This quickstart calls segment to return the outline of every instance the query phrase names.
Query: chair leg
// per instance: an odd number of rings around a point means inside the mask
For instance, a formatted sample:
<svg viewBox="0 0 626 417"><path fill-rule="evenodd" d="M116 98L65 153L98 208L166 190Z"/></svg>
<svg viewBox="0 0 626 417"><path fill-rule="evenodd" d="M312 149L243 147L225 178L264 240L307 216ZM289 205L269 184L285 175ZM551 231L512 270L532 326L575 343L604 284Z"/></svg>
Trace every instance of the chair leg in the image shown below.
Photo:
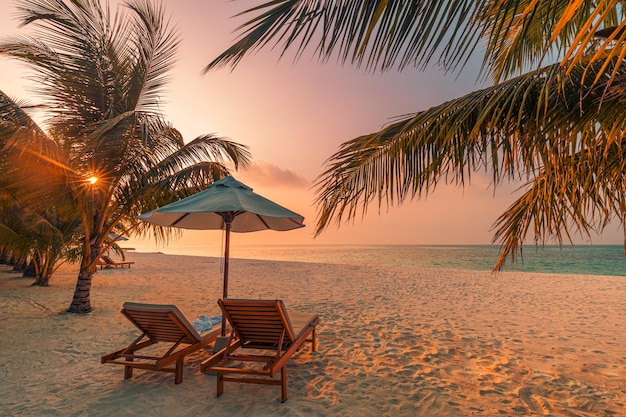
<svg viewBox="0 0 626 417"><path fill-rule="evenodd" d="M124 379L129 379L132 377L133 371L133 367L128 365L125 365L124 375ZM126 359L130 362L134 361L133 360L132 356L131 358Z"/></svg>
<svg viewBox="0 0 626 417"><path fill-rule="evenodd" d="M183 376L184 363L183 359L184 359L181 355L181 357L177 359L176 363L175 374L175 384L179 384L182 382Z"/></svg>
<svg viewBox="0 0 626 417"><path fill-rule="evenodd" d="M223 372L218 372L216 373L217 383L217 397L220 397L223 393L224 385L223 376L224 376Z"/></svg>
<svg viewBox="0 0 626 417"><path fill-rule="evenodd" d="M286 365L284 365L281 369L281 402L284 403L287 399L287 378Z"/></svg>

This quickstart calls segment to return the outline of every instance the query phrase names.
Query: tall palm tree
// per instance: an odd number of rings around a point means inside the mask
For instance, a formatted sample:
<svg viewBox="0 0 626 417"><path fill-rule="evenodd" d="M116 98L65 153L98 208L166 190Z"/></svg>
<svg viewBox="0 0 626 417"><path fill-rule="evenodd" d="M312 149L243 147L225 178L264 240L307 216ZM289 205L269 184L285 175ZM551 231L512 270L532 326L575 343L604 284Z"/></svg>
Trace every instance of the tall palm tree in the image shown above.
<svg viewBox="0 0 626 417"><path fill-rule="evenodd" d="M185 144L179 132L166 122L160 111L160 98L166 85L168 71L172 68L178 43L177 30L169 28L163 7L148 0L130 0L114 15L97 0L17 0L20 22L35 29L32 35L13 38L0 43L0 54L21 60L34 69L37 93L44 101L47 131L44 142L52 148L33 152L23 147L24 141L11 141L12 148L33 156L50 168L49 183L63 191L55 192L54 204L78 216L82 224L81 261L74 296L68 312L85 313L91 310L90 296L91 282L99 257L116 242L108 237L112 232L126 235L154 233L157 238L168 239L170 231L152 228L136 220L137 214L191 194L230 172L225 163L232 162L236 168L249 162L248 149L229 140L209 135L203 135ZM33 186L33 191L23 196L30 201L41 189Z"/></svg>
<svg viewBox="0 0 626 417"><path fill-rule="evenodd" d="M465 185L477 170L492 172L494 188L507 179L524 181L522 196L496 220L494 241L503 244L495 269L500 269L509 255L514 261L530 231L538 244L553 238L571 241L572 232L601 232L613 219L625 223L626 169L626 123L623 110L626 97L626 21L621 0L592 1L478 0L418 1L404 2L386 0L332 1L279 0L262 2L240 14L250 16L238 41L204 69L236 64L250 52L267 45L295 51L298 56L310 48L324 61L336 55L342 61L382 71L412 67L422 68L435 60L445 71L460 71L472 54L484 52L482 75L492 80L492 86L406 117L378 131L350 140L328 159L326 169L317 179L318 235L334 222L338 225L365 212L370 203L384 204L399 203L431 193L441 181Z"/></svg>

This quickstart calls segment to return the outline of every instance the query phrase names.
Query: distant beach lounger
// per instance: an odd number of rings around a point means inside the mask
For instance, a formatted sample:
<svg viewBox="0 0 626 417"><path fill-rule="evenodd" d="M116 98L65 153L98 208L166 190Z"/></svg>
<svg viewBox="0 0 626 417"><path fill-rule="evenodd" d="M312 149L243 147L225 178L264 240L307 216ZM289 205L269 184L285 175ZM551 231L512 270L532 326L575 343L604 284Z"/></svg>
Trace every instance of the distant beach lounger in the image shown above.
<svg viewBox="0 0 626 417"><path fill-rule="evenodd" d="M185 356L198 350L215 341L222 331L217 329L201 337L198 333L178 309L175 305L142 304L126 302L120 312L131 321L142 333L138 338L125 348L103 355L100 363L111 363L125 365L124 379L132 378L133 368L175 373L175 384L182 383L184 360ZM162 349L152 346L161 343ZM145 353L144 349L150 353ZM174 367L169 366L174 363Z"/></svg>
<svg viewBox="0 0 626 417"><path fill-rule="evenodd" d="M102 255L100 260L98 264L100 267L100 269L117 267L124 268L125 266L132 267L130 266L136 262L133 261L116 261L109 257L110 256Z"/></svg>
<svg viewBox="0 0 626 417"><path fill-rule="evenodd" d="M287 400L287 382L286 365L288 361L306 342L310 342L312 351L316 350L315 331L320 319L317 314L292 313L288 314L282 300L246 300L227 299L218 301L223 313L223 318L227 319L232 329L228 345L201 363L201 372L215 372L217 376L217 397L222 395L224 382L230 382L281 385L281 403ZM259 354L238 353L239 349L250 349ZM244 362L244 367L230 367L233 363ZM245 364L255 364L246 368ZM237 374L241 376L231 376L227 374ZM273 379L279 373L279 379Z"/></svg>

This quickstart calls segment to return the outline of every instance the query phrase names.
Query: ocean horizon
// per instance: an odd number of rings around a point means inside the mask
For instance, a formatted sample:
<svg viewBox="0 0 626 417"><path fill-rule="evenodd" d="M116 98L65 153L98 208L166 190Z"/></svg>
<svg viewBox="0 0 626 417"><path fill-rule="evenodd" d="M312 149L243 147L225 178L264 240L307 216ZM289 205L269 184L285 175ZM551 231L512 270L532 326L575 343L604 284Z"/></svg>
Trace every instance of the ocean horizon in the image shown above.
<svg viewBox="0 0 626 417"><path fill-rule="evenodd" d="M240 245L230 247L230 258L288 261L318 263L349 264L401 268L435 268L461 270L483 270L491 271L499 255L499 247L491 245L254 245ZM539 247L527 246L514 264L508 257L503 271L587 275L626 276L626 259L622 245L575 245L569 246L548 245ZM165 254L216 257L221 257L222 248L214 246L179 246L171 245L156 250ZM155 248L136 247L138 252L154 252Z"/></svg>

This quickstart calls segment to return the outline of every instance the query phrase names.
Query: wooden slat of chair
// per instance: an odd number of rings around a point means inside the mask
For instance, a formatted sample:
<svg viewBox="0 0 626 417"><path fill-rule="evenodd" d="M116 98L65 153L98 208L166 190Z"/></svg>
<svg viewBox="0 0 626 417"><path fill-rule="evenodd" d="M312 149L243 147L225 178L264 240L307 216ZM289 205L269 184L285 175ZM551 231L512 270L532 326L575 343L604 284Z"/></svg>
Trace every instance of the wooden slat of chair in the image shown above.
<svg viewBox="0 0 626 417"><path fill-rule="evenodd" d="M285 313L280 300L249 302L239 302L228 299L228 316L230 320L238 323L238 331L245 345L247 339L269 343L281 333L283 329L287 329L287 342L293 342L294 338L293 331L290 323ZM223 309L224 302L220 302ZM249 314L253 311L254 315Z"/></svg>
<svg viewBox="0 0 626 417"><path fill-rule="evenodd" d="M184 324L175 314L171 312L155 314L151 314L144 312L130 314L123 312L124 315L139 328L145 331L149 337L160 341L173 342L177 341L184 334L186 343L194 343L198 341L198 338L185 328Z"/></svg>

